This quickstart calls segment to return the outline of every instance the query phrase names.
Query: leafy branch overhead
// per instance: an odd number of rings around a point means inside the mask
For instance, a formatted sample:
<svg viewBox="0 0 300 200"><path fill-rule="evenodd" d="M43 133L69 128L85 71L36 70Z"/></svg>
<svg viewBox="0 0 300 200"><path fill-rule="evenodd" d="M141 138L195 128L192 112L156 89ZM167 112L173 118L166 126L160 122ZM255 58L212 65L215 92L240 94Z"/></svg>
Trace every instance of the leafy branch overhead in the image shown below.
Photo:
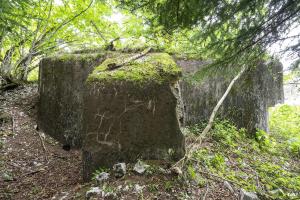
<svg viewBox="0 0 300 200"><path fill-rule="evenodd" d="M137 12L147 12L149 21L153 27L158 27L162 26L163 31L167 33L175 33L179 30L191 29L195 32L191 35L191 40L199 46L199 53L208 53L210 58L215 58L215 64L223 67L228 66L250 62L264 56L266 48L276 42L288 39L286 35L290 28L295 26L299 27L300 13L300 2L296 0L233 0L235 1L221 0L202 1L196 0L170 0L162 1L156 0L144 2L140 0L136 1L122 0L121 5L125 8ZM300 44L298 39L298 43L293 45L294 47L289 46L285 51L294 50L293 53L297 52ZM299 39L300 34L293 36Z"/></svg>

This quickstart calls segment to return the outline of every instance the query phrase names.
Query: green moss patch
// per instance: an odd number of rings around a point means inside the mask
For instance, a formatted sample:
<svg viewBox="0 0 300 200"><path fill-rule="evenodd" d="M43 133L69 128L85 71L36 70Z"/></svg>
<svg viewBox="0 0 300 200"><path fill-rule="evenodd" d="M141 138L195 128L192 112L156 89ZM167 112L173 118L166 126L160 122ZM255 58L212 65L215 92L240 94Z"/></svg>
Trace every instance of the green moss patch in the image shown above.
<svg viewBox="0 0 300 200"><path fill-rule="evenodd" d="M47 59L53 60L64 61L62 62L77 61L89 61L94 60L98 58L106 56L105 55L105 53L87 53L75 54L69 53L71 54L59 54L48 57Z"/></svg>
<svg viewBox="0 0 300 200"><path fill-rule="evenodd" d="M87 81L89 82L110 81L121 81L145 82L154 82L161 83L176 80L180 77L181 73L181 69L174 61L171 56L165 53L151 53L144 56L136 60L132 61L117 69L113 70L108 70L108 65L114 63L119 64L126 59L127 59L135 54L119 54L115 53L105 60L102 64L95 68L93 72L89 76Z"/></svg>

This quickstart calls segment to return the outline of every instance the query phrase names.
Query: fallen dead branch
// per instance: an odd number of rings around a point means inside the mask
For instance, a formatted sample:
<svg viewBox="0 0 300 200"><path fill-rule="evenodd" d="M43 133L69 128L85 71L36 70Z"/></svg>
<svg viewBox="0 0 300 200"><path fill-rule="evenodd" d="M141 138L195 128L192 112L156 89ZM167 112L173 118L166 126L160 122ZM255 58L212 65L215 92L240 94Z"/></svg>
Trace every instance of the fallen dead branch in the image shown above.
<svg viewBox="0 0 300 200"><path fill-rule="evenodd" d="M119 68L125 65L130 62L138 59L144 56L150 52L152 48L148 48L146 49L140 53L137 54L124 60L123 62L119 63L112 63L108 64L108 70L114 70Z"/></svg>
<svg viewBox="0 0 300 200"><path fill-rule="evenodd" d="M209 190L209 185L207 184L206 190L203 196L202 200L205 200Z"/></svg>
<svg viewBox="0 0 300 200"><path fill-rule="evenodd" d="M37 170L31 171L21 175L20 178L26 177L27 176L36 174L40 172L45 171L45 169L39 169Z"/></svg>
<svg viewBox="0 0 300 200"><path fill-rule="evenodd" d="M45 158L48 162L47 151L44 141L44 138L38 130L37 132L40 139L41 145L45 154Z"/></svg>

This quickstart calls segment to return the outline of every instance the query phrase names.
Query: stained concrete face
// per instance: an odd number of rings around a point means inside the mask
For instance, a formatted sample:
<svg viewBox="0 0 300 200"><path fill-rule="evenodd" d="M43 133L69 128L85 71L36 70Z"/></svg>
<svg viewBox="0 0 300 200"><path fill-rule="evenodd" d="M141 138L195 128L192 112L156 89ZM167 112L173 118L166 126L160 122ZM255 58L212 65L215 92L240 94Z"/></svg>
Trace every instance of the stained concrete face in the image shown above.
<svg viewBox="0 0 300 200"><path fill-rule="evenodd" d="M220 108L218 116L232 120L238 127L244 127L250 132L255 132L256 128L268 131L268 107L274 106L275 104L283 102L282 68L281 64L276 62L272 62L267 64L261 63L255 68L252 69L245 72L235 84ZM212 110L224 93L234 75L229 76L213 75L197 83L191 83L183 79L180 83L182 93L184 108L184 125L190 125L202 121L208 120ZM185 76L190 76L207 64L207 62L199 61L177 60L177 64L181 66Z"/></svg>
<svg viewBox="0 0 300 200"><path fill-rule="evenodd" d="M83 145L83 171L84 179L88 180L93 172L100 166L106 166L110 167L117 162L126 162L135 161L138 159L164 159L177 160L184 155L184 138L180 130L180 102L179 85L175 83L168 83L164 84L150 83L139 85L129 82L115 83L108 84L94 83L88 85L84 96L84 113L83 122L85 133Z"/></svg>
<svg viewBox="0 0 300 200"><path fill-rule="evenodd" d="M101 166L110 167L114 164L121 161L128 162L140 159L168 159L177 160L184 156L185 150L184 137L180 129L183 114L178 81L181 74L181 70L168 54L151 54L132 62L128 65L116 70L102 70L104 61L109 61L115 53L102 55L88 55L74 54L43 59L40 65L40 83L39 87L40 97L39 101L38 124L43 131L62 143L81 148L83 153L83 174L84 180L89 180L93 172ZM130 55L121 54L126 57Z"/></svg>
<svg viewBox="0 0 300 200"><path fill-rule="evenodd" d="M57 56L43 59L40 64L39 73L39 87L38 120L38 124L39 128L49 135L61 142L62 144L77 147L81 147L81 142L83 103L83 89L85 80L95 65L103 60L103 55L97 54L83 55L85 54L70 54L72 55Z"/></svg>

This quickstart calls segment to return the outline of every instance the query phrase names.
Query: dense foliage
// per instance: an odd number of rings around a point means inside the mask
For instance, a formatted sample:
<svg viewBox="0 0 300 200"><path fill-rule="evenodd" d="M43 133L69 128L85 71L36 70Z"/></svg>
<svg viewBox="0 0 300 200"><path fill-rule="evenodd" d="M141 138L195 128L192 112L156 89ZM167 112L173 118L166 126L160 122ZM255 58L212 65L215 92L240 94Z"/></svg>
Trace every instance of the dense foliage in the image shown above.
<svg viewBox="0 0 300 200"><path fill-rule="evenodd" d="M112 50L116 48L140 48L146 46L151 46L169 52L191 57L215 59L214 63L222 69L231 69L244 63L250 64L259 58L266 57L265 49L275 42L286 40L286 33L289 29L299 26L299 19L300 3L295 0L257 0L253 1L245 0L226 1L170 0L131 1L123 0L118 1L112 0L50 0L46 1L34 0L19 0L13 1L1 0L0 25L0 71L3 80L26 80L28 75L36 66L41 57L62 50L69 50L87 48L100 48ZM299 42L289 46L286 50L299 51ZM297 39L300 35L295 35L291 38Z"/></svg>
<svg viewBox="0 0 300 200"><path fill-rule="evenodd" d="M299 1L293 0L236 0L232 1L228 0L213 0L209 1L189 0L151 0L146 2L141 0L134 1L126 0L121 0L124 7L134 11L147 13L148 19L153 27L161 27L161 29L168 33L176 32L188 29L194 31L190 39L199 46L197 49L199 54L208 54L210 58L214 58L218 66L231 66L242 65L244 62L248 64L264 56L266 48L276 42L287 39L286 34L291 27L298 26L300 18L299 13L300 9L300 5ZM298 43L292 44L283 51L292 50L298 53L300 44ZM292 37L299 39L299 34Z"/></svg>
<svg viewBox="0 0 300 200"><path fill-rule="evenodd" d="M125 12L121 14L114 5L114 2L105 3L101 1L87 0L83 1L79 0L74 0L56 1L52 0L46 1L31 0L25 1L11 1L1 0L0 27L1 32L0 43L0 67L1 77L7 81L18 80L26 80L31 71L36 68L40 58L58 51L69 51L86 48L107 48L114 40L114 46L120 47L120 40L124 47L133 43L141 36L143 29L141 20ZM130 40L123 41L124 38L130 38ZM137 23L142 25L136 25Z"/></svg>

